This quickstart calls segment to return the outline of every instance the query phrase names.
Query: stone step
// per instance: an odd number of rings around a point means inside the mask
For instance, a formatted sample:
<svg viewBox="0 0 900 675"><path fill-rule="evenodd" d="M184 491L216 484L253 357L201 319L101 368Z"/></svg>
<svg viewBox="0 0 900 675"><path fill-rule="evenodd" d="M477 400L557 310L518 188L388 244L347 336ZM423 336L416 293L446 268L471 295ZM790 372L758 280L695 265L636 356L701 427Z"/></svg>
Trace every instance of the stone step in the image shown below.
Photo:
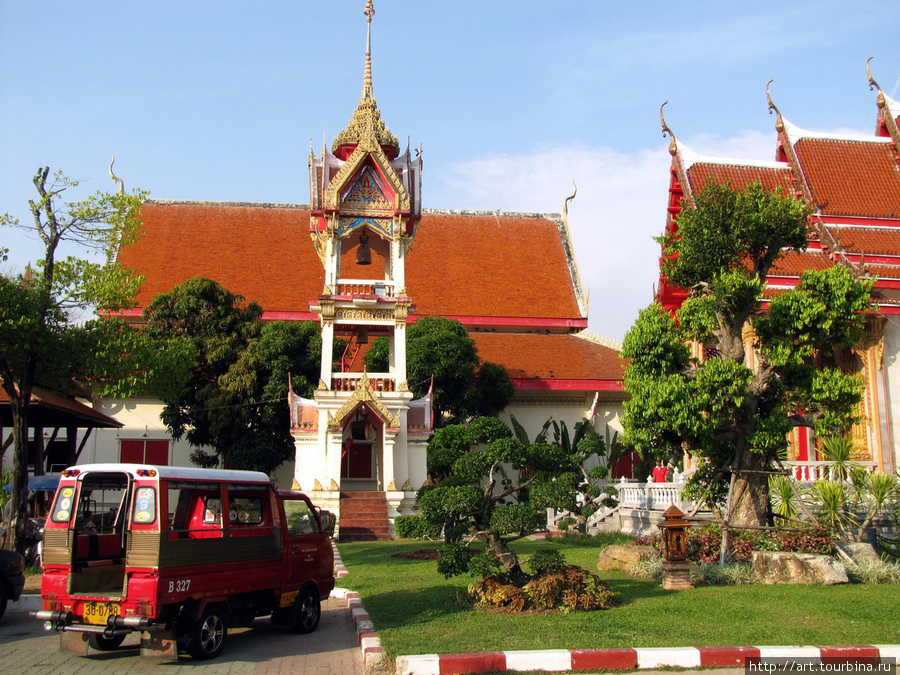
<svg viewBox="0 0 900 675"><path fill-rule="evenodd" d="M342 492L340 504L339 535L340 541L385 541L390 540L390 527L387 514L387 503L385 493L374 491L363 491L359 492Z"/></svg>

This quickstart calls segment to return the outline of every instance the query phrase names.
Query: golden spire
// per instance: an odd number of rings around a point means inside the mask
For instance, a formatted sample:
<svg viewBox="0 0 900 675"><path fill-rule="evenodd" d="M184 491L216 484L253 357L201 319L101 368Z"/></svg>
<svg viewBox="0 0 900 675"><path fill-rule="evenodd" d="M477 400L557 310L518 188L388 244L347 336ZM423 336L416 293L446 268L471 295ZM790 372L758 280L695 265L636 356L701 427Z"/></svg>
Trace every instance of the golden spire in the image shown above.
<svg viewBox="0 0 900 675"><path fill-rule="evenodd" d="M352 152L352 147L362 144L367 140L382 147L391 159L399 154L399 146L396 136L392 135L382 119L374 98L371 68L371 21L375 12L372 0L367 0L364 12L367 23L367 41L362 92L359 103L346 129L339 133L332 146L332 151L344 159ZM348 152L340 153L342 147L347 148Z"/></svg>

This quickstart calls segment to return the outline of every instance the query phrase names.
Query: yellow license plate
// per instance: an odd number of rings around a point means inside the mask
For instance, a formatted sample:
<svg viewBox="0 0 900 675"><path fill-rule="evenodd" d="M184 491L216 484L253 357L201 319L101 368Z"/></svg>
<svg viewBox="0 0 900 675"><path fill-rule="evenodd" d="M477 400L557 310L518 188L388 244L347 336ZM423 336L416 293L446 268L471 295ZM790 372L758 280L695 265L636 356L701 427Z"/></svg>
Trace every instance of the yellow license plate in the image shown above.
<svg viewBox="0 0 900 675"><path fill-rule="evenodd" d="M89 602L84 604L83 609L83 620L87 623L99 625L106 625L108 617L113 616L118 616L121 612L121 607L119 603L96 602Z"/></svg>

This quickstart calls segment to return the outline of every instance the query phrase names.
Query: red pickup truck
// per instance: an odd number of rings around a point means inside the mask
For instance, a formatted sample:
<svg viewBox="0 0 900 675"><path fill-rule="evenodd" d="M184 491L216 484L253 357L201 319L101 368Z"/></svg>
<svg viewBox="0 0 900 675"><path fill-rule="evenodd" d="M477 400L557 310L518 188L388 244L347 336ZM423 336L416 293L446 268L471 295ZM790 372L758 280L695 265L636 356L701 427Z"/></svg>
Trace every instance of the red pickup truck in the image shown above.
<svg viewBox="0 0 900 675"><path fill-rule="evenodd" d="M247 626L257 617L271 615L273 621L301 633L313 632L320 621L320 601L327 598L334 586L332 546L327 532L331 514L317 510L303 493L276 490L265 473L124 464L97 464L72 467L63 471L44 533L42 593L44 609L31 615L46 622L47 629L61 632L61 648L87 654L89 646L103 651L117 648L131 631L140 631L142 656L177 657L180 649L201 660L215 657L222 651L229 627Z"/></svg>

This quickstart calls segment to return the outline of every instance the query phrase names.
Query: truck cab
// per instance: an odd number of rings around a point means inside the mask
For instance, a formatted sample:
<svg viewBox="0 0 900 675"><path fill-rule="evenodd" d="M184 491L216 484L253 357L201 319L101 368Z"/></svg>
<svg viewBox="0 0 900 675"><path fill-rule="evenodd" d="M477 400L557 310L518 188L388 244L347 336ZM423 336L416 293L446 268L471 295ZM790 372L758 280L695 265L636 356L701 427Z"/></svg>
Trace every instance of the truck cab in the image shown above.
<svg viewBox="0 0 900 675"><path fill-rule="evenodd" d="M314 631L319 622L321 601L327 598L334 586L332 545L327 532L329 514L317 510L306 496L299 492L276 490L265 474L256 472L119 464L80 465L64 470L44 532L42 594L44 609L33 614L61 634L61 647L87 653L87 647L103 650L115 649L131 631L141 631L143 656L177 656L179 649L199 659L213 658L222 651L229 627L249 625L256 617L266 616L301 633Z"/></svg>

